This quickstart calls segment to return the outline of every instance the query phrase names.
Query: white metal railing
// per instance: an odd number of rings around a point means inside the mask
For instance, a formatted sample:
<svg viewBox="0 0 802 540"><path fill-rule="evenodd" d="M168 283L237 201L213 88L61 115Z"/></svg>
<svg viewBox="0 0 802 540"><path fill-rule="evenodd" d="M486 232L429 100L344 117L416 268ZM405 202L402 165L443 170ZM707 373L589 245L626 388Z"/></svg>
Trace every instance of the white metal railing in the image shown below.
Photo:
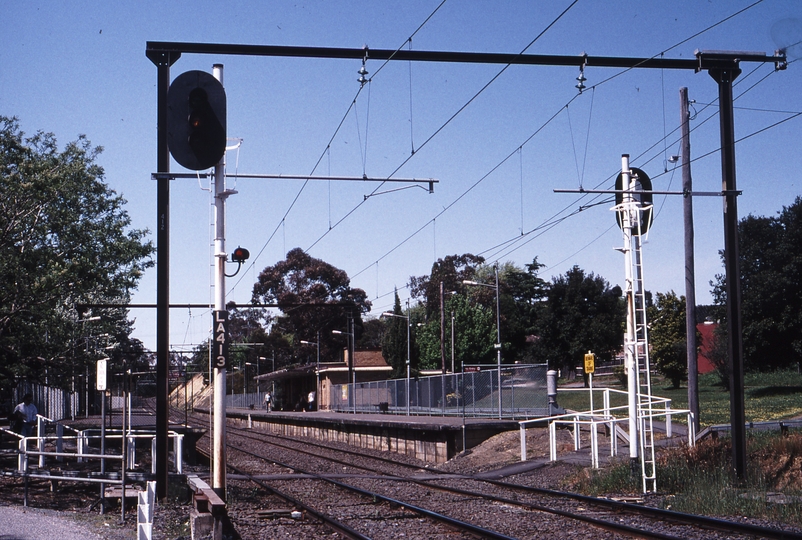
<svg viewBox="0 0 802 540"><path fill-rule="evenodd" d="M557 448L556 431L558 426L567 426L573 430L574 450L581 450L581 440L580 433L583 426L589 426L592 468L599 468L598 428L602 426L609 429L611 456L617 455L617 440L619 436L631 443L627 432L620 428L617 424L629 421L626 415L616 416L616 413L627 412L628 405L610 407L610 393L628 394L618 390L606 388L594 390L603 390L603 404L599 410L592 407L589 411L568 413L561 415L538 419L519 421L521 453L521 461L526 461L526 429L531 424L548 422L549 434L550 461L557 461ZM696 441L692 412L685 409L671 409L671 399L654 396L642 396L648 399L649 407L640 407L638 413L640 423L664 416L666 428L666 438L673 437L672 416L680 414L688 416L688 442L691 447ZM569 389L575 391L585 391L589 389Z"/></svg>
<svg viewBox="0 0 802 540"><path fill-rule="evenodd" d="M107 440L122 440L124 435L127 444L126 454L99 454L88 451L91 441L100 439L100 434L94 434L98 429L94 428L80 431L74 436L63 436L62 432L54 436L20 437L18 456L18 472L36 478L36 473L27 472L31 455L39 458L38 468L44 468L46 458L51 457L62 463L66 459L73 459L77 462L83 462L89 459L112 460L122 461L125 456L127 463L136 463L136 441L142 439L151 441L151 467L154 474L156 465L155 433L151 431L127 430L123 436L122 430L107 430L105 436ZM173 440L175 469L178 474L183 474L183 434L170 431L167 436ZM73 440L76 451L64 451L64 443ZM57 451L45 451L46 442L53 442ZM87 478L67 477L68 480L85 480ZM49 474L46 478L57 479ZM32 450L31 446L37 449Z"/></svg>

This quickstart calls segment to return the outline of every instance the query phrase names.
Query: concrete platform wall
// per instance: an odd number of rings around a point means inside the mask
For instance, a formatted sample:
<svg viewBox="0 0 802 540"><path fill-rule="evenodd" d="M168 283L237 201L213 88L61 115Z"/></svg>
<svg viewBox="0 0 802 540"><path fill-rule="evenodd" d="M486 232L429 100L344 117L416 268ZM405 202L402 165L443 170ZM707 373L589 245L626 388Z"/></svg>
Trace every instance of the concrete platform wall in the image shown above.
<svg viewBox="0 0 802 540"><path fill-rule="evenodd" d="M444 463L461 451L462 441L461 431L447 430L434 430L430 431L400 427L307 421L296 423L284 418L242 417L233 418L229 416L229 422L235 422L238 427L248 427L249 423L254 429L289 437L307 437L325 441L335 441L359 448L364 448L399 453L433 464ZM470 437L474 439L475 433Z"/></svg>

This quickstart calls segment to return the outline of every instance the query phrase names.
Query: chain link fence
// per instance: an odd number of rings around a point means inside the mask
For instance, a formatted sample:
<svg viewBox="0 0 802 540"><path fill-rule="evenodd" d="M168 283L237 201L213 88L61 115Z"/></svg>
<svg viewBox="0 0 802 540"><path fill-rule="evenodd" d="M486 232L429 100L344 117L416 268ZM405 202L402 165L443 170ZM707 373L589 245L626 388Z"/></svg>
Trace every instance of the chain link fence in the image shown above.
<svg viewBox="0 0 802 540"><path fill-rule="evenodd" d="M499 417L516 419L548 416L549 412L546 380L547 364L502 366L501 370L491 369L410 379L399 379L332 386L330 392L331 409L339 412L383 413L421 415L443 415L479 417ZM478 369L470 366L465 369Z"/></svg>
<svg viewBox="0 0 802 540"><path fill-rule="evenodd" d="M39 415L55 420L59 420L67 418L75 418L86 408L82 406L82 396L76 392L68 392L61 389L39 384L23 382L12 390L12 403L8 405L12 408L17 404L21 402L24 395L31 393Z"/></svg>

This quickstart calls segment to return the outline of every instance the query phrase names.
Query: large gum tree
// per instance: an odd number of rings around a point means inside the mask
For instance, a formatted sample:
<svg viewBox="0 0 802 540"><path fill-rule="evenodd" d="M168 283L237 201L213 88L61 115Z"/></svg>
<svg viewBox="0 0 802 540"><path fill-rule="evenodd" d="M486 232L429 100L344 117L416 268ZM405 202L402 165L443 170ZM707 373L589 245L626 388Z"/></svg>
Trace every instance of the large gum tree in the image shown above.
<svg viewBox="0 0 802 540"><path fill-rule="evenodd" d="M67 387L103 354L119 361L141 359L142 344L130 338L131 325L124 308L95 309L78 307L96 304L126 304L146 268L151 265L152 244L146 240L147 230L131 228L131 220L124 208L126 201L104 183L104 169L95 162L103 148L93 147L83 135L60 151L54 134L39 132L27 137L21 130L17 119L0 116L0 387L8 388L23 379Z"/></svg>

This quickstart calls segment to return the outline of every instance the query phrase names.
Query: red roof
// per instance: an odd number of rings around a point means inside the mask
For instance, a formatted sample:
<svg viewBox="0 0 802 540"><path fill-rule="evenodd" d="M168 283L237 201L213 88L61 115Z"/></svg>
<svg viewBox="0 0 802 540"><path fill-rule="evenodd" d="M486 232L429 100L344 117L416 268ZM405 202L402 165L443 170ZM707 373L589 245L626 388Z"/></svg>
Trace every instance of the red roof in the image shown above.
<svg viewBox="0 0 802 540"><path fill-rule="evenodd" d="M355 367L387 367L388 365L384 358L380 349L376 350L355 350Z"/></svg>

